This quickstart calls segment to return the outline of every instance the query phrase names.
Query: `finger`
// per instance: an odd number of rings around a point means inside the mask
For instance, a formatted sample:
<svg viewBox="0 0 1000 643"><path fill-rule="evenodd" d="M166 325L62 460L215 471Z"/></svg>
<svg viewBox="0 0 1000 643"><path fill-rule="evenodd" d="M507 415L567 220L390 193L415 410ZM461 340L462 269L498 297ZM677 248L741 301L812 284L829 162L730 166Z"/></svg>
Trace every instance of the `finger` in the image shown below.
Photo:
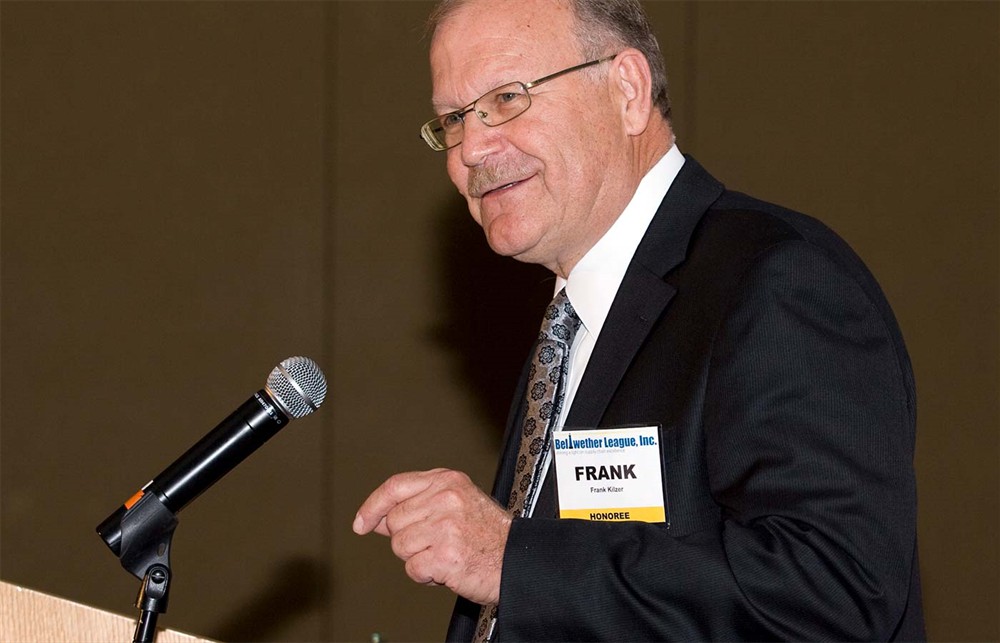
<svg viewBox="0 0 1000 643"><path fill-rule="evenodd" d="M388 525L387 517L383 517L371 531L380 535L385 536L390 536ZM356 527L355 529L356 533L358 531ZM357 524L357 520L356 518L355 524Z"/></svg>
<svg viewBox="0 0 1000 643"><path fill-rule="evenodd" d="M374 530L383 535L388 535L386 517L390 511L400 503L425 490L431 483L434 475L438 470L420 472L412 472L397 474L388 479L371 493L358 510L352 528L354 532L360 535L367 534Z"/></svg>
<svg viewBox="0 0 1000 643"><path fill-rule="evenodd" d="M428 565L429 553L423 553L407 558L404 566L407 575L415 582L426 585L444 585L442 581L435 578L433 572L433 567Z"/></svg>
<svg viewBox="0 0 1000 643"><path fill-rule="evenodd" d="M393 518L391 514L388 522L391 539L390 543L393 553L404 562L412 557L438 548L442 539L449 539L448 528L449 520L430 516L415 520L401 527L393 527Z"/></svg>
<svg viewBox="0 0 1000 643"><path fill-rule="evenodd" d="M451 490L446 489L442 490L440 476L435 481L431 482L424 490L400 502L388 511L383 525L390 536L413 525L434 519L434 517L448 512L451 507L444 496L450 495Z"/></svg>

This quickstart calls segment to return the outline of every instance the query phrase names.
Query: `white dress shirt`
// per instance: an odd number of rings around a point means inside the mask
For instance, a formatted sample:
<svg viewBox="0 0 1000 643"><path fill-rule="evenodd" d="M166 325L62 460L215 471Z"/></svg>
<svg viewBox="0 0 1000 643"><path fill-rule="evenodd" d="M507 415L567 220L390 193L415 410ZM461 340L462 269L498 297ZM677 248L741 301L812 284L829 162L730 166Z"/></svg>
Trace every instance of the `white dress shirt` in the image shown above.
<svg viewBox="0 0 1000 643"><path fill-rule="evenodd" d="M686 160L675 145L653 166L640 182L634 195L620 216L601 238L578 262L567 279L556 277L555 294L565 287L570 301L582 322L570 351L570 358L563 405L553 431L561 431L599 335L629 265L638 246L666 193ZM551 448L546 453L540 474L544 480L551 462ZM529 502L533 512L539 486Z"/></svg>

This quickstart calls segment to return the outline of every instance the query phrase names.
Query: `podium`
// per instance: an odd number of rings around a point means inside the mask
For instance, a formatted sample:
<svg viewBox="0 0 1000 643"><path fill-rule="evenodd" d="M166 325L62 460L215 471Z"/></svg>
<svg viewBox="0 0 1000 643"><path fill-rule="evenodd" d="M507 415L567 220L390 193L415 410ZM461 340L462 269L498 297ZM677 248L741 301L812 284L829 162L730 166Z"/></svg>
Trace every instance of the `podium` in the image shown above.
<svg viewBox="0 0 1000 643"><path fill-rule="evenodd" d="M135 619L101 610L60 598L0 581L0 639L5 643L62 643L67 641L101 643L127 643L131 641L135 628ZM169 630L157 629L156 643L212 643L208 640Z"/></svg>

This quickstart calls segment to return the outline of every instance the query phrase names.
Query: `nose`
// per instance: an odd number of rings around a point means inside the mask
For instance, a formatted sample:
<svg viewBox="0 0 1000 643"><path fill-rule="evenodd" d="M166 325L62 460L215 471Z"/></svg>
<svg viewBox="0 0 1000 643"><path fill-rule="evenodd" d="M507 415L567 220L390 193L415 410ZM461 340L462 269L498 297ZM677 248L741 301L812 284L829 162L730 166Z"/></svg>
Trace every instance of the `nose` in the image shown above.
<svg viewBox="0 0 1000 643"><path fill-rule="evenodd" d="M488 126L470 112L466 117L463 126L463 135L462 142L459 147L463 164L470 167L481 164L488 155L496 152L501 148L503 139L500 128Z"/></svg>

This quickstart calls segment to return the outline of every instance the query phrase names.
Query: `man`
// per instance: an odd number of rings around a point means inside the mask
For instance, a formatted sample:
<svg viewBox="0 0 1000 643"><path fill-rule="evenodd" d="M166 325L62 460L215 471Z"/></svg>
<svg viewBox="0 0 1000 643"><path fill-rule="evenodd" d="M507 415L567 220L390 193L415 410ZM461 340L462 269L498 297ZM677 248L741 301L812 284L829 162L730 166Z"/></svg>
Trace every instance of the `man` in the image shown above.
<svg viewBox="0 0 1000 643"><path fill-rule="evenodd" d="M841 239L813 219L728 191L674 145L661 55L637 1L453 0L442 3L432 17L431 61L435 118L422 129L428 144L446 152L448 172L495 252L552 269L558 295L545 317L563 321L557 332L548 320L521 382L491 499L458 471L437 470L399 474L386 481L360 506L353 530L387 535L413 581L446 586L459 595L448 636L453 640L911 639L924 637L916 557L913 452L916 401L910 364L896 322L875 281ZM556 489L551 436L534 437L534 383L552 332L566 340L550 375L557 391L543 416L549 432L568 429L629 431L637 425L657 427L662 519L600 521L556 518L566 501Z"/></svg>

